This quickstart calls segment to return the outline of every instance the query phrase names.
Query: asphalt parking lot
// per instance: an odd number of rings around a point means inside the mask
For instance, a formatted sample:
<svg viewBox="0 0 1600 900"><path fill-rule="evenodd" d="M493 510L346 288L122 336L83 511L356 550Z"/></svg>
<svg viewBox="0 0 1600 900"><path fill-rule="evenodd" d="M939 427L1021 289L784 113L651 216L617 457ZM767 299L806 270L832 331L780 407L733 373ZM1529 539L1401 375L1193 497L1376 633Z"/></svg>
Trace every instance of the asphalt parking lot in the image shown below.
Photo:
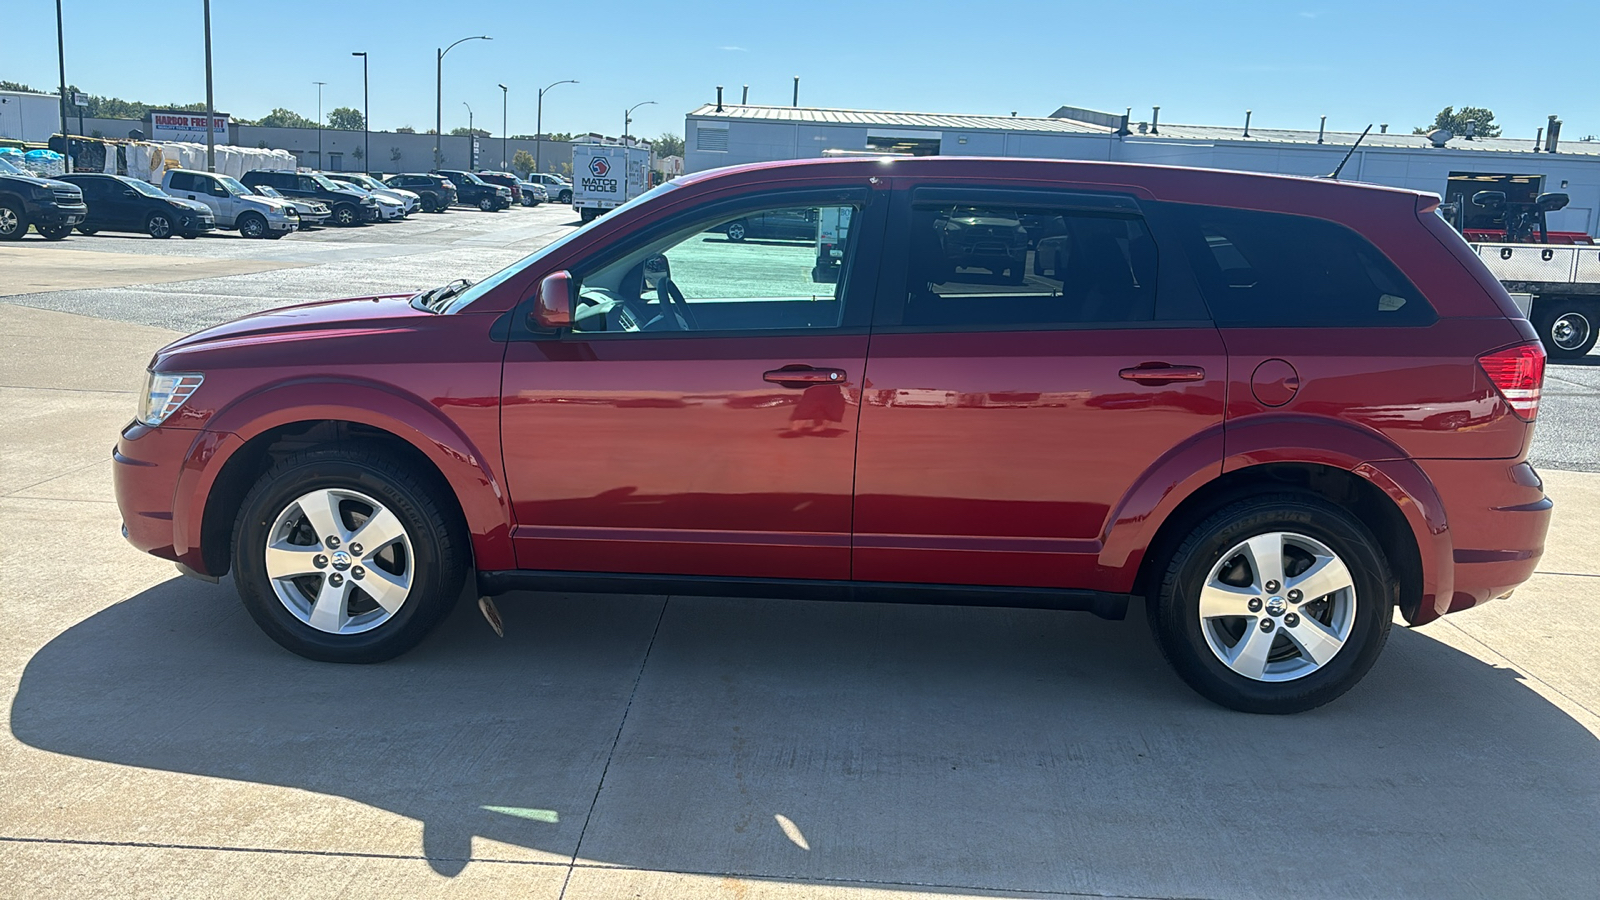
<svg viewBox="0 0 1600 900"><path fill-rule="evenodd" d="M1374 671L1343 700L1304 715L1269 719L1226 712L1193 695L1161 662L1136 611L1120 624L1074 613L670 597L516 594L502 600L508 634L497 639L468 603L416 651L386 665L338 668L291 657L258 631L228 584L203 585L128 547L118 535L107 448L132 411L135 385L152 351L182 332L286 302L411 289L485 275L577 227L571 210L548 206L489 214L463 210L396 223L250 242L226 232L192 241L104 236L0 246L0 384L8 419L0 441L0 675L7 716L0 759L0 896L313 896L748 897L1456 897L1593 896L1600 871L1600 636L1591 628L1600 563L1593 551L1600 513L1600 357L1550 367L1534 454L1558 507L1541 572L1514 597L1413 630L1397 629Z"/></svg>

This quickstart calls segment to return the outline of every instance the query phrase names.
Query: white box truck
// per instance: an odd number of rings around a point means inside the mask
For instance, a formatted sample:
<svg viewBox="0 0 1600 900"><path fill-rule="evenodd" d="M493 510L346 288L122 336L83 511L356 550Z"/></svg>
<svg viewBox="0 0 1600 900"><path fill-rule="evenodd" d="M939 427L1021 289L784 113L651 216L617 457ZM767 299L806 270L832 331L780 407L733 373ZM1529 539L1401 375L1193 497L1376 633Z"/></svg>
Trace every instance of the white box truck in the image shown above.
<svg viewBox="0 0 1600 900"><path fill-rule="evenodd" d="M650 147L625 147L619 144L575 143L572 147L572 169L573 175L572 198L573 208L586 223L649 190L649 176L651 152Z"/></svg>

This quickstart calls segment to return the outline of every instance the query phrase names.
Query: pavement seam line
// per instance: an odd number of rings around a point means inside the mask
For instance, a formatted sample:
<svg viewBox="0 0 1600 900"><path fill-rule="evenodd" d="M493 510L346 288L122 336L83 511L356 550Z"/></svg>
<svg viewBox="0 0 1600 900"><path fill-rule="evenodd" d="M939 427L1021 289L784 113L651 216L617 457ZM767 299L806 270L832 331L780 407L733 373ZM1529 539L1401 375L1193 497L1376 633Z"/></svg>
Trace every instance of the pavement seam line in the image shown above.
<svg viewBox="0 0 1600 900"><path fill-rule="evenodd" d="M105 462L105 459L97 459L66 471L57 473L43 479L17 488L7 492L0 497L8 499L23 491L82 471ZM16 498L20 499L33 499L31 498Z"/></svg>
<svg viewBox="0 0 1600 900"><path fill-rule="evenodd" d="M1536 674L1529 668L1496 649L1455 623L1445 620L1445 624L1524 674L1530 679L1537 682L1593 717L1600 720L1600 714L1580 701L1574 698Z"/></svg>
<svg viewBox="0 0 1600 900"><path fill-rule="evenodd" d="M85 389L24 385L14 385L6 384L0 385L0 389L48 392L98 393L121 395L134 395L140 392L132 390Z"/></svg>
<svg viewBox="0 0 1600 900"><path fill-rule="evenodd" d="M1577 577L1600 578L1600 574L1594 573L1582 573L1536 570L1534 574L1539 575L1567 577Z"/></svg>
<svg viewBox="0 0 1600 900"><path fill-rule="evenodd" d="M604 782L625 726L627 718L636 695L670 601L670 595L664 597L662 606L633 684L610 749L598 781L595 793L574 847L573 855L564 878L558 900L563 900L571 879L572 872L577 866L583 840L603 790Z"/></svg>
<svg viewBox="0 0 1600 900"><path fill-rule="evenodd" d="M144 849L163 849L326 857L414 861L438 860L443 861L482 862L513 865L568 866L565 862L508 859L488 857L439 857L420 854L399 854L356 851L318 850L291 848L275 848L157 842L119 841L62 838L0 836L0 843L109 847Z"/></svg>

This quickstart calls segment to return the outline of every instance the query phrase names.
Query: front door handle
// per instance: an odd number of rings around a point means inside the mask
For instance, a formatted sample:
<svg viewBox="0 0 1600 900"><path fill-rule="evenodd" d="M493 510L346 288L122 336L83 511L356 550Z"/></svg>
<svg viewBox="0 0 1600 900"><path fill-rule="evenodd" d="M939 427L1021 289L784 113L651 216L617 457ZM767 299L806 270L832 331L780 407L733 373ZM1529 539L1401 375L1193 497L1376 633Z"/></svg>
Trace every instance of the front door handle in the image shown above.
<svg viewBox="0 0 1600 900"><path fill-rule="evenodd" d="M765 372L763 376L765 381L787 387L802 388L818 384L843 384L847 378L844 370L835 368L819 368L808 366L787 366L782 368Z"/></svg>
<svg viewBox="0 0 1600 900"><path fill-rule="evenodd" d="M1161 385L1182 382L1197 382L1205 379L1205 370L1200 366L1173 365L1166 363L1144 363L1139 366L1121 369L1118 374L1123 379L1146 385Z"/></svg>

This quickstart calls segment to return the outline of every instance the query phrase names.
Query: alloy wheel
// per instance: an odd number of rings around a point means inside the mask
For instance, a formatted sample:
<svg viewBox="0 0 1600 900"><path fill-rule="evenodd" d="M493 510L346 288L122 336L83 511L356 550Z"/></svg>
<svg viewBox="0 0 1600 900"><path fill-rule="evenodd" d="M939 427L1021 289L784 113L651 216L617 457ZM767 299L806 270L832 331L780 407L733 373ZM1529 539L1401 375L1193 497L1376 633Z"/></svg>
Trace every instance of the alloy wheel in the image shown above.
<svg viewBox="0 0 1600 900"><path fill-rule="evenodd" d="M152 238L164 238L170 236L171 232L171 225L169 220L165 216L159 215L153 215L147 223L147 231Z"/></svg>
<svg viewBox="0 0 1600 900"><path fill-rule="evenodd" d="M1354 578L1344 562L1327 545L1307 536L1291 532L1272 532L1251 537L1230 548L1210 570L1199 599L1198 613L1204 638L1215 657L1235 673L1256 681L1284 682L1306 677L1329 663L1351 637L1357 603Z"/></svg>
<svg viewBox="0 0 1600 900"><path fill-rule="evenodd" d="M20 225L20 220L16 212L8 207L0 206L0 235L4 235L8 236L18 232Z"/></svg>
<svg viewBox="0 0 1600 900"><path fill-rule="evenodd" d="M399 517L370 496L352 489L317 489L302 495L280 512L268 534L264 559L267 576L279 601L299 621L324 633L348 635L372 630L390 620L405 604L412 589L415 561L411 540Z"/></svg>

